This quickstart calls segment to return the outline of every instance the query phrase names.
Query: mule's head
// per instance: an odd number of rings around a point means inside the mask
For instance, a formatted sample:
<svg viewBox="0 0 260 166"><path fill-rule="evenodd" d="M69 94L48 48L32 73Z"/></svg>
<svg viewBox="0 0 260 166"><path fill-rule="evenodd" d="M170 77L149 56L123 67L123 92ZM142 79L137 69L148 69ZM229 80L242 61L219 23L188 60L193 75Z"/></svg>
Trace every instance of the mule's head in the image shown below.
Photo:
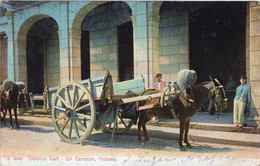
<svg viewBox="0 0 260 166"><path fill-rule="evenodd" d="M227 102L228 100L226 96L225 91L223 87L223 85L221 85L217 79L212 80L213 82L217 84L217 85L214 86L214 88L212 88L209 94L209 98L212 99L217 106L218 110L222 112L223 111L227 108Z"/></svg>
<svg viewBox="0 0 260 166"><path fill-rule="evenodd" d="M28 102L27 97L27 95L26 88L25 88L22 90L19 89L18 103L20 108L28 106L27 105L27 100Z"/></svg>

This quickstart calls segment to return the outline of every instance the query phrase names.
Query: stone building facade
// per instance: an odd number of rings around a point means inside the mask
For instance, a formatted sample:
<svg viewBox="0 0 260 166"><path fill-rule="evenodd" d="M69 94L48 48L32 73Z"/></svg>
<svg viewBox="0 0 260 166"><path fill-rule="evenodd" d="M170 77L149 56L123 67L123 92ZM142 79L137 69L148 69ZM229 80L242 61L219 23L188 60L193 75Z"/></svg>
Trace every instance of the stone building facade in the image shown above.
<svg viewBox="0 0 260 166"><path fill-rule="evenodd" d="M118 26L131 22L133 41L132 45L133 53L133 57L124 57L125 60L132 61L133 67L129 69L132 70L134 79L143 75L147 89L152 87L157 73L162 73L164 81L175 81L178 72L182 69L190 68L190 61L189 14L205 6L189 7L189 3L173 8L167 8L166 2L160 1L125 1L121 2L89 1L72 1L64 2L53 1L51 2L42 2L25 7L18 10L12 10L6 5L1 5L1 7L6 9L0 17L1 59L1 71L7 71L5 75L1 73L1 81L6 77L15 81L22 81L30 86L30 82L39 82L36 84L48 85L51 87L59 85L72 80L76 81L81 79L82 66L88 66L90 77L100 76L105 74L108 69L111 72L115 81L120 81L119 57ZM246 28L245 37L245 60L244 64L252 89L253 104L251 106L251 121L255 116L260 114L260 76L259 72L260 68L260 8L258 2L246 2L246 20L245 24ZM85 65L81 63L81 47L89 47L89 65ZM88 42L82 45L81 40L83 31L88 31ZM40 73L35 73L40 61L43 69ZM40 75L39 79L35 77L31 79L30 75ZM36 47L37 43L41 43L42 47ZM38 57L37 51L42 55ZM178 2L172 2L171 6ZM29 61L33 58L33 62Z"/></svg>

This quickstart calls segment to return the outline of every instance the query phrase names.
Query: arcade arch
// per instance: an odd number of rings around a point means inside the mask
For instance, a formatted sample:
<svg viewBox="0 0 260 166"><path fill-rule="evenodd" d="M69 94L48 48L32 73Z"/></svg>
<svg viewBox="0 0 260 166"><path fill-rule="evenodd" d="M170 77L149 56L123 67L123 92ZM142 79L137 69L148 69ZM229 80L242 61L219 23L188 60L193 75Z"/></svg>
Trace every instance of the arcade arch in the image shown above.
<svg viewBox="0 0 260 166"><path fill-rule="evenodd" d="M23 81L27 84L28 88L28 92L37 93L43 93L45 85L47 85L50 87L58 86L60 83L60 48L58 30L59 30L57 22L52 18L46 15L35 15L24 22L21 26L18 33L17 46L18 51L19 69L19 80Z"/></svg>
<svg viewBox="0 0 260 166"><path fill-rule="evenodd" d="M103 75L109 70L113 76L115 81L122 81L134 78L133 77L133 29L131 19L130 17L132 13L131 9L126 2L110 2L104 3L98 2L92 3L85 6L77 15L73 25L73 30L72 37L74 42L72 43L73 62L78 64L74 66L81 66L81 72L88 72L86 73L81 73L81 78L85 76L85 78L94 76ZM124 25L126 30L124 33L125 38L120 31L120 27ZM80 53L81 57L76 56L75 52ZM130 62L123 65L119 65L126 61ZM77 46L77 43L81 43L80 47ZM126 77L125 73L131 74ZM127 42L128 46L123 45ZM123 49L127 49L124 51L119 51ZM81 42L77 42L77 40L81 40ZM80 61L75 59L80 59ZM85 60L85 62L81 61Z"/></svg>

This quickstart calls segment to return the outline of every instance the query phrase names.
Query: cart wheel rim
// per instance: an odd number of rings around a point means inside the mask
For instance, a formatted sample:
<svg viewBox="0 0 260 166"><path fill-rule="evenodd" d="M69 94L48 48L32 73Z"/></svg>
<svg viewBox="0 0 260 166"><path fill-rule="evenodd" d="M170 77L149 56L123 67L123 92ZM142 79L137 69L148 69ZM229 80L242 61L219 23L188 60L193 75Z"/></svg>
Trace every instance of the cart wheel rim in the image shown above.
<svg viewBox="0 0 260 166"><path fill-rule="evenodd" d="M115 122L109 124L103 125L103 129L107 132L112 133L113 131L114 124L115 126L116 124L115 128L115 134L122 134L126 132L131 128L134 123L134 120L128 119L126 119L122 118L122 111L119 111L118 114L118 121L119 123L117 124L113 123Z"/></svg>
<svg viewBox="0 0 260 166"><path fill-rule="evenodd" d="M83 85L78 83L72 82L63 85L57 92L53 101L52 110L52 116L53 124L57 133L61 138L64 142L75 144L80 143L86 139L91 133L93 129L95 123L96 117L96 111L95 102L93 97L89 90ZM85 126L84 120L86 122Z"/></svg>

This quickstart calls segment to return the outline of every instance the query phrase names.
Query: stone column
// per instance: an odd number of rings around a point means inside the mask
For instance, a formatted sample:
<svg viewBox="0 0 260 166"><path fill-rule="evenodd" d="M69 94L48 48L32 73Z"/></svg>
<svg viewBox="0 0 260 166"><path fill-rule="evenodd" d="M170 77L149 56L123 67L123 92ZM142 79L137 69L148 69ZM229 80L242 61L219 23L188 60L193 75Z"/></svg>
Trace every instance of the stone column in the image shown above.
<svg viewBox="0 0 260 166"><path fill-rule="evenodd" d="M134 51L134 74L135 78L143 76L145 80L145 84L146 88L150 88L154 86L153 85L155 73L159 72L159 9L152 9L152 2L138 2L132 16L131 17L133 24ZM152 11L156 10L156 12Z"/></svg>
<svg viewBox="0 0 260 166"><path fill-rule="evenodd" d="M252 97L251 109L250 107L251 114L249 118L248 119L248 125L253 126L257 126L256 122L257 122L256 118L260 116L260 73L259 75L260 67L260 3L258 2L250 2L250 80ZM260 118L258 121L259 122Z"/></svg>
<svg viewBox="0 0 260 166"><path fill-rule="evenodd" d="M60 2L61 14L60 12L61 21L61 25L59 30L60 46L60 83L63 84L71 80L70 67L70 57L69 46L69 42L68 17L68 6L67 2Z"/></svg>
<svg viewBox="0 0 260 166"><path fill-rule="evenodd" d="M69 44L70 50L70 68L71 80L77 81L81 80L81 30L75 29L70 29L69 34Z"/></svg>
<svg viewBox="0 0 260 166"><path fill-rule="evenodd" d="M160 10L159 6L154 5L154 3L152 2L147 2L148 4L148 11L147 15L148 27L148 40L149 60L148 58L149 64L149 77L150 87L148 88L153 88L153 85L155 81L155 75L160 72L160 68L159 61L160 63L159 54L159 29L160 17L159 10Z"/></svg>
<svg viewBox="0 0 260 166"><path fill-rule="evenodd" d="M249 81L250 79L250 3L247 3L246 14L246 74Z"/></svg>
<svg viewBox="0 0 260 166"><path fill-rule="evenodd" d="M14 39L14 16L13 18L14 13L10 11L9 11L4 14L8 17L7 18L8 24L6 24L10 27L5 29L7 29L6 34L8 38L8 42L7 47L8 47L7 54L7 66L8 78L14 81L18 80L18 76L17 67L18 67L15 62L16 58L15 56Z"/></svg>
<svg viewBox="0 0 260 166"><path fill-rule="evenodd" d="M146 4L145 2L141 2L136 4L134 12L133 12L131 17L133 26L133 32L134 52L134 77L137 78L141 76L143 76L145 80L145 84L147 88L148 86L148 68L147 59L148 53L147 38L147 29L146 8Z"/></svg>

